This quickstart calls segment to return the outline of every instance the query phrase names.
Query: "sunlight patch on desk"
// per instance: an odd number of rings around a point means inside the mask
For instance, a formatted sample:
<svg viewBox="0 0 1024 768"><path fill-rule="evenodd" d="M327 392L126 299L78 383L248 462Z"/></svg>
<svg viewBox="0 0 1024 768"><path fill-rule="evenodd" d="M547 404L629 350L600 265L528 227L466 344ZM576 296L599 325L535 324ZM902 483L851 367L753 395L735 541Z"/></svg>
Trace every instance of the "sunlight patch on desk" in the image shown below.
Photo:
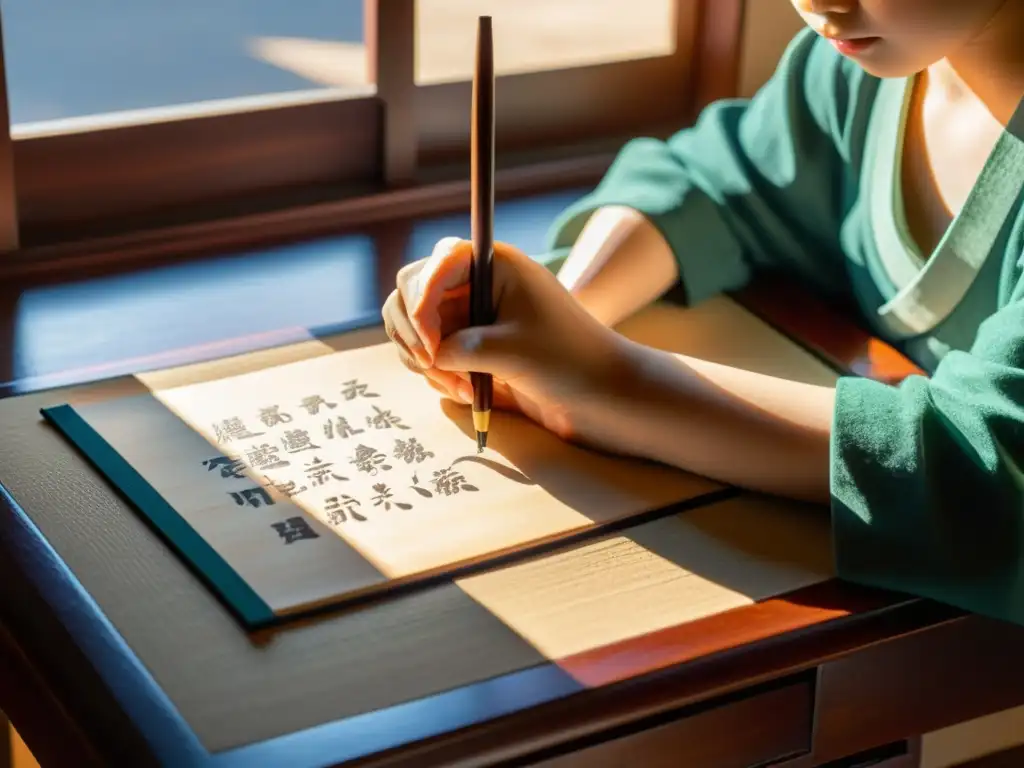
<svg viewBox="0 0 1024 768"><path fill-rule="evenodd" d="M828 511L765 497L746 495L631 528L625 533L498 570L456 580L460 587L548 658L555 661L771 598L833 578Z"/></svg>

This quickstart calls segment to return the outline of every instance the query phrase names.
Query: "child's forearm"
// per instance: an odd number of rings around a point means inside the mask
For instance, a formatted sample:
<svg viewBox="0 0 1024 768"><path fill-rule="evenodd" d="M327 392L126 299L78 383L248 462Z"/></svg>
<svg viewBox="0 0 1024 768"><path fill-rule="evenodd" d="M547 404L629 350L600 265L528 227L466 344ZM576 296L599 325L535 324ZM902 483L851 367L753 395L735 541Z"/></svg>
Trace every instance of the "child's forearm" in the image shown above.
<svg viewBox="0 0 1024 768"><path fill-rule="evenodd" d="M824 503L829 500L830 437L835 389L799 383L668 353L623 340L622 375L614 387L613 402L598 418L594 413L582 429L601 435L601 443L615 446L615 450L666 463L732 485L797 499Z"/></svg>
<svg viewBox="0 0 1024 768"><path fill-rule="evenodd" d="M639 213L629 208L610 207L600 209L592 215L558 274L560 281L592 315L606 325L613 326L660 297L678 281L679 275L674 255L658 231Z"/></svg>

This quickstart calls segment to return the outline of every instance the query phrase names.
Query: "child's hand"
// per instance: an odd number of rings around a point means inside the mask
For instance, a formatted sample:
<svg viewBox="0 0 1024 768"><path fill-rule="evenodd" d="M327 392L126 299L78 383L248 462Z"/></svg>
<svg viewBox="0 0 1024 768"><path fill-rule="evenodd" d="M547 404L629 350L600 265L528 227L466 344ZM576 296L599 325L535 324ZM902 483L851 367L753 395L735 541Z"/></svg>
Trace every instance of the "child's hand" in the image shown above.
<svg viewBox="0 0 1024 768"><path fill-rule="evenodd" d="M472 403L469 370L494 375L494 407L519 411L564 438L578 437L582 411L593 412L616 389L616 365L621 337L588 314L548 270L512 246L496 242L494 257L495 323L488 327L468 327L471 243L451 237L439 242L430 257L404 267L398 275L398 286L385 303L382 314L389 337L395 342L402 360L411 370L424 374L435 388L458 402Z"/></svg>

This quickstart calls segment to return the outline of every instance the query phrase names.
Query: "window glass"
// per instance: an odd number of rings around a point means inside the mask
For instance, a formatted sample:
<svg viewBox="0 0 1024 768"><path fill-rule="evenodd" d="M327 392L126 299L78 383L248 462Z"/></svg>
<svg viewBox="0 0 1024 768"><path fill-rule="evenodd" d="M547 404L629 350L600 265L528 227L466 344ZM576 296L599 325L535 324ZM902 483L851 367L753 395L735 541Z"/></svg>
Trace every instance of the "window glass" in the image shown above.
<svg viewBox="0 0 1024 768"><path fill-rule="evenodd" d="M496 74L505 75L670 55L674 52L674 11L677 0L416 0L417 31L416 82L422 84L471 79L473 69L477 20L480 15L493 16Z"/></svg>
<svg viewBox="0 0 1024 768"><path fill-rule="evenodd" d="M329 88L365 92L367 73L362 0L31 0L0 0L11 120L14 125L165 107L179 107L218 100L286 94Z"/></svg>

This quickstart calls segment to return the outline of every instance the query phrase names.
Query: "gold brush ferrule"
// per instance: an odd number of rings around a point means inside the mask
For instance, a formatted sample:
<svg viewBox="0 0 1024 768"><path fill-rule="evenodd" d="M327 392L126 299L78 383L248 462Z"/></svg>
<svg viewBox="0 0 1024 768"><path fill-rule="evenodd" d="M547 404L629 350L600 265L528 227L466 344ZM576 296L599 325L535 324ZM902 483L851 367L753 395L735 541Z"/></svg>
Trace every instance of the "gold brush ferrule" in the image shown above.
<svg viewBox="0 0 1024 768"><path fill-rule="evenodd" d="M484 411L478 411L474 410L472 413L474 429L478 432L486 433L489 429L490 415L490 410Z"/></svg>

